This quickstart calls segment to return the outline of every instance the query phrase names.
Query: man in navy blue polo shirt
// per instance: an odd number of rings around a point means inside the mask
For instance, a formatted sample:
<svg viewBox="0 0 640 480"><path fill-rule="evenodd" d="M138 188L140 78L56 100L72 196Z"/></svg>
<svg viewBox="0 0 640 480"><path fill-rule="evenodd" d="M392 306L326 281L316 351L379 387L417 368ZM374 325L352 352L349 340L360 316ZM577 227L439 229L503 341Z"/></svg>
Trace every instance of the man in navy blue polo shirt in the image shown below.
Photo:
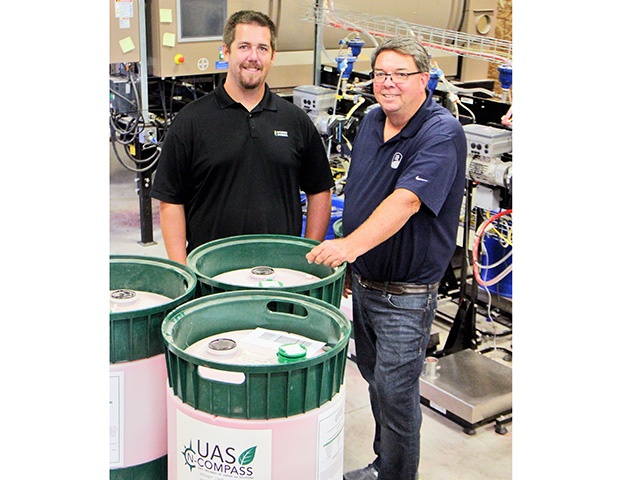
<svg viewBox="0 0 640 480"><path fill-rule="evenodd" d="M334 183L321 139L311 120L300 108L271 92L265 82L274 58L276 46L276 27L268 16L256 11L239 11L229 18L223 31L223 52L228 62L228 72L224 83L213 92L185 106L171 124L164 142L152 189L152 196L160 201L160 216L163 238L169 258L184 264L188 253L198 246L215 239L244 234L283 234L300 236L302 228L301 189L307 195L307 219L305 237L317 240L324 239L331 215L331 189Z"/></svg>
<svg viewBox="0 0 640 480"><path fill-rule="evenodd" d="M369 385L371 405L376 425L373 447L376 457L369 466L343 475L346 480L413 480L419 478L421 410L420 405L419 380L437 304L438 285L454 252L465 180L466 156L466 139L461 125L447 110L434 102L426 89L429 78L429 59L425 48L414 38L393 38L380 45L372 57L374 94L380 106L365 117L356 136L345 192L343 219L344 238L322 242L307 255L308 261L334 266L349 262L353 273L350 290L353 295L353 324L358 368Z"/></svg>

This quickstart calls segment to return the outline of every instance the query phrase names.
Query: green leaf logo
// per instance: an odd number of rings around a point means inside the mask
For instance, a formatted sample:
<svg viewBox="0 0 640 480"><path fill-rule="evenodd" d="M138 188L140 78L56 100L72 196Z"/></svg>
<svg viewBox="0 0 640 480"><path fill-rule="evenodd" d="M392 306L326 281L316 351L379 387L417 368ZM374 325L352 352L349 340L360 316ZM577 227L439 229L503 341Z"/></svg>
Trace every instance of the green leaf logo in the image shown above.
<svg viewBox="0 0 640 480"><path fill-rule="evenodd" d="M238 461L240 465L247 465L251 463L254 459L255 457L255 453L257 446L254 446L244 451L239 457Z"/></svg>

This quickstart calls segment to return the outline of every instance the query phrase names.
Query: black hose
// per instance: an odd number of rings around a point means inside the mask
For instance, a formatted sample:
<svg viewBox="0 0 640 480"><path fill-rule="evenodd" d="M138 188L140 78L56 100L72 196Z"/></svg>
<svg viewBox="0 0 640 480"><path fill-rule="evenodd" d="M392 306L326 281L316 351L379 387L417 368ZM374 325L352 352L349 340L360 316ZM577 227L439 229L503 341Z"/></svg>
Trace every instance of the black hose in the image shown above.
<svg viewBox="0 0 640 480"><path fill-rule="evenodd" d="M153 162L149 165L142 168L134 168L126 165L120 156L116 148L117 140L115 136L115 131L113 127L110 127L110 133L111 133L110 137L112 148L117 159L120 164L126 169L132 172L138 173L141 172L145 172L155 167L159 159L160 150L158 147L153 156L148 159L143 160L135 159L125 150L128 157L137 163L141 163L151 161Z"/></svg>

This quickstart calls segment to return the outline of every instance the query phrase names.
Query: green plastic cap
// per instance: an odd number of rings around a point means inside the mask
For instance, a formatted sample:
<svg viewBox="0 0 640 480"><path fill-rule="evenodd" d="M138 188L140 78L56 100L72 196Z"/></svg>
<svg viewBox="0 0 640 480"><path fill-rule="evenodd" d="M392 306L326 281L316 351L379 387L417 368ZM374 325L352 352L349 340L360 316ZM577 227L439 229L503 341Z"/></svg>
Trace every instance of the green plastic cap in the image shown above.
<svg viewBox="0 0 640 480"><path fill-rule="evenodd" d="M306 358L307 350L305 346L297 343L291 343L280 346L277 354L280 359L287 361L291 361L300 360Z"/></svg>

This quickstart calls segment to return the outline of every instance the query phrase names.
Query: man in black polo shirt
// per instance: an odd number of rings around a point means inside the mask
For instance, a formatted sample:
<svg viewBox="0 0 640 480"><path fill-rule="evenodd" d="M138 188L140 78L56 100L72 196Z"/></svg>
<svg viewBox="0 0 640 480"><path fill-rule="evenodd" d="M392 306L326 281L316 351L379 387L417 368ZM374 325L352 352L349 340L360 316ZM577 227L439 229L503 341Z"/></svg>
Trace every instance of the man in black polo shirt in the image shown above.
<svg viewBox="0 0 640 480"><path fill-rule="evenodd" d="M244 234L283 234L299 236L302 230L301 189L307 194L307 219L305 237L317 240L323 240L329 223L331 210L331 189L334 184L322 142L311 120L301 109L271 92L265 82L275 54L276 33L274 24L265 14L252 11L241 11L232 15L225 26L223 36L223 52L229 65L226 81L213 92L183 107L169 129L163 147L152 189L152 196L160 201L160 216L163 238L169 259L185 264L188 253L198 246L215 239Z"/></svg>

